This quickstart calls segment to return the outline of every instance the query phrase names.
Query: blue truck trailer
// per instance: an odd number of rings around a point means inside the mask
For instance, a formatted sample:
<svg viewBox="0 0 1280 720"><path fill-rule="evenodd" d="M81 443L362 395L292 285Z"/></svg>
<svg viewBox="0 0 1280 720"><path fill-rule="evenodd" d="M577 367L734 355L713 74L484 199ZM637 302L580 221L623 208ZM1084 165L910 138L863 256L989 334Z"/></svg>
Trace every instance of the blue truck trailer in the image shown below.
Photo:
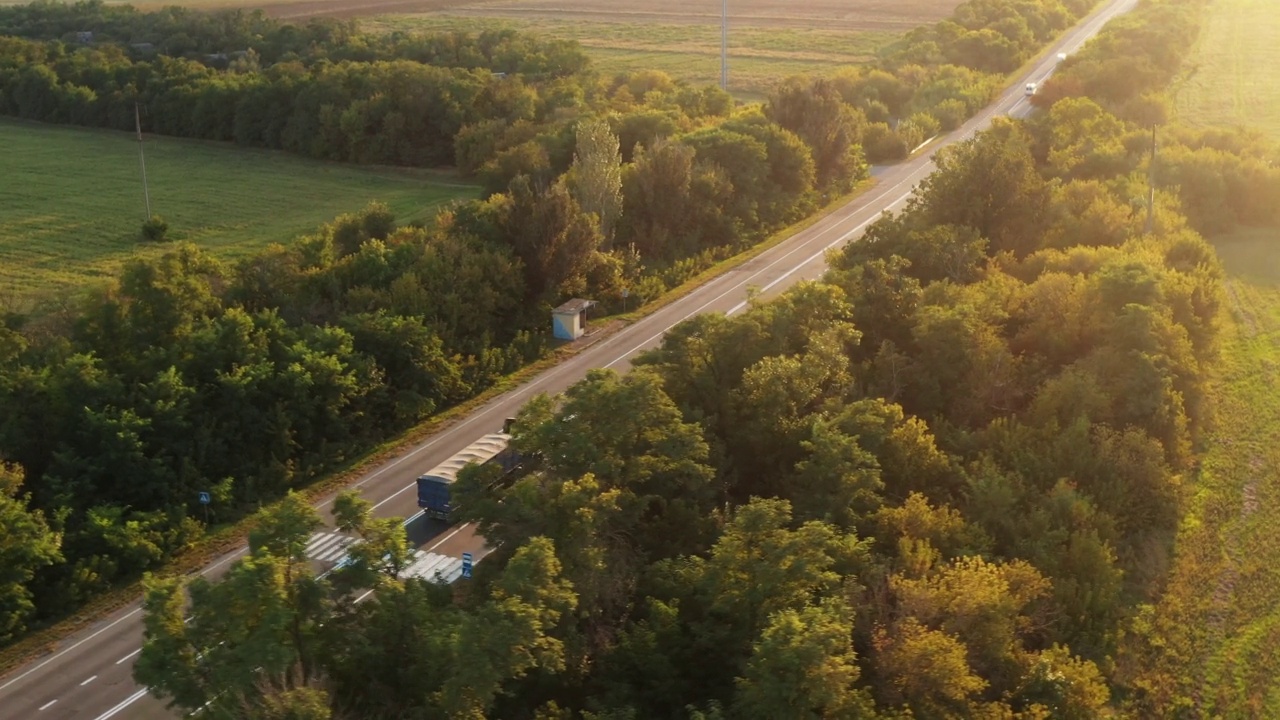
<svg viewBox="0 0 1280 720"><path fill-rule="evenodd" d="M455 508L451 496L451 487L462 469L473 463L478 465L497 464L504 474L513 470L520 458L510 445L512 420L508 420L500 432L485 435L460 452L430 471L417 478L418 506L430 517L447 521Z"/></svg>

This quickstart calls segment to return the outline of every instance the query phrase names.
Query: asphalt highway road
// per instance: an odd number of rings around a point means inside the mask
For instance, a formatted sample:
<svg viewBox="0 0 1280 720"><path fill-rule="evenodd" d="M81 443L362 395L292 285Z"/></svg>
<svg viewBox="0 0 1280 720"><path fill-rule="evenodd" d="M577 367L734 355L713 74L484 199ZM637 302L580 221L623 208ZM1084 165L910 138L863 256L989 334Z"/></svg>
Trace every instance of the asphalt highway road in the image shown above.
<svg viewBox="0 0 1280 720"><path fill-rule="evenodd" d="M900 209L920 181L935 169L930 154L923 154L901 164L875 169L876 186L776 247L702 285L686 297L608 337L589 335L578 341L586 347L574 357L550 369L378 467L357 483L364 497L373 502L378 516L411 517L417 513L414 480L484 434L496 431L535 393L561 393L594 367L626 371L634 355L658 345L666 330L689 317L708 312L738 313L747 307L749 289L768 299L798 282L819 278L825 268L825 253L855 239L884 211ZM141 609L134 603L64 641L56 651L0 679L0 720L100 720L169 719L178 715L131 680L131 669L142 638ZM1072 54L1112 18L1132 8L1137 0L1113 0L1085 19L1045 53L1042 59L989 107L957 130L933 141L933 150L970 137L988 126L995 115L1024 116L1032 110L1024 91L1025 82L1042 82L1056 67L1058 53ZM470 525L450 527L420 518L411 525L411 534L427 551L457 557L467 551L482 559L488 548ZM220 558L201 573L216 579L244 549ZM317 569L331 568L333 562L316 562ZM320 508L327 520L328 502Z"/></svg>

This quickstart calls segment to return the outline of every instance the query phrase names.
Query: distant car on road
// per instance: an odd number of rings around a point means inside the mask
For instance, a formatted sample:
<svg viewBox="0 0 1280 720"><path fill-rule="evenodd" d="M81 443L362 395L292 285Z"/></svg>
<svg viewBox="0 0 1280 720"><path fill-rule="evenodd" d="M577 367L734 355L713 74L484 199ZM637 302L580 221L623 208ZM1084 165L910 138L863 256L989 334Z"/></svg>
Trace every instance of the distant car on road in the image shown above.
<svg viewBox="0 0 1280 720"><path fill-rule="evenodd" d="M1067 59L1067 54L1065 53L1058 53L1057 56L1057 62L1061 62Z"/></svg>
<svg viewBox="0 0 1280 720"><path fill-rule="evenodd" d="M1029 97L1035 95L1037 91L1038 87L1036 83L1032 82L1033 83L1027 83L1025 87L1025 95Z"/></svg>

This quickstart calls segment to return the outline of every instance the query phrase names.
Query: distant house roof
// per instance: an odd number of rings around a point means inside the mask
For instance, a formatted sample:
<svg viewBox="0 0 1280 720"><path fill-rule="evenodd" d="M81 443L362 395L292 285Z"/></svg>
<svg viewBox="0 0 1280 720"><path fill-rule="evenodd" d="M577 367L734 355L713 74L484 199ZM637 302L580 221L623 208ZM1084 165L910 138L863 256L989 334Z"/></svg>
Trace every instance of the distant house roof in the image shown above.
<svg viewBox="0 0 1280 720"><path fill-rule="evenodd" d="M553 310L554 314L574 315L579 314L596 305L596 301L581 299L572 299Z"/></svg>

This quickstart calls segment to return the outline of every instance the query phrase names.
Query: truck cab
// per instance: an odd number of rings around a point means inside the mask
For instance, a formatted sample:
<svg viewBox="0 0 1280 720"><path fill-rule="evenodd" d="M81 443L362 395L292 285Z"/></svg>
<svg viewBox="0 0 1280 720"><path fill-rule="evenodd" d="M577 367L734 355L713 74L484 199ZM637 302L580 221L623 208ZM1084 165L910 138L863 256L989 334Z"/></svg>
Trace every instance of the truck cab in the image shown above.
<svg viewBox="0 0 1280 720"><path fill-rule="evenodd" d="M1025 95L1029 97L1035 95L1037 91L1038 87L1037 83L1032 82L1026 84L1025 89Z"/></svg>

